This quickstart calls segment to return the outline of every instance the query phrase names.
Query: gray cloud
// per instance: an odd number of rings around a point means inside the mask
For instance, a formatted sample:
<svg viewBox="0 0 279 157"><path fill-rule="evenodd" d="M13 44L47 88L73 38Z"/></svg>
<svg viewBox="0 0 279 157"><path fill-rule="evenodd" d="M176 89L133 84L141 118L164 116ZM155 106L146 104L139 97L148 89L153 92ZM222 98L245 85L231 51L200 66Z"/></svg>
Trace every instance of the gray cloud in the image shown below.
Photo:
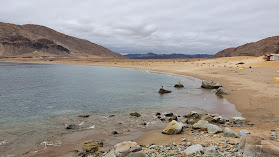
<svg viewBox="0 0 279 157"><path fill-rule="evenodd" d="M271 36L279 35L279 22L278 18L279 12L278 8L279 4L279 0L225 0L191 0L187 1L181 0L143 0L139 1L123 0L105 0L101 1L93 0L82 0L78 1L70 0L50 0L46 1L40 0L10 0L8 1L0 0L1 4L0 9L0 21L4 22L20 24L26 24L30 23L35 24L44 25L66 34L85 39L109 48L114 51L121 53L144 53L148 52L163 53L215 53L225 48L237 46L245 43L259 40Z"/></svg>

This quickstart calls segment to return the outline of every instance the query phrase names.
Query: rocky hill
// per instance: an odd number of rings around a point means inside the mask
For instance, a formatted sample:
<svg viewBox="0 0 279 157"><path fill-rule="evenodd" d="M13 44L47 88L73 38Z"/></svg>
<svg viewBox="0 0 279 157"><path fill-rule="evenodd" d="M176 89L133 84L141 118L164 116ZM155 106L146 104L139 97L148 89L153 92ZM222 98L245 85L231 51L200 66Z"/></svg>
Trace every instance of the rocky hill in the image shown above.
<svg viewBox="0 0 279 157"><path fill-rule="evenodd" d="M121 55L99 45L93 43L89 41L66 35L44 26L27 24L28 25L19 25L4 23L0 22L0 57L19 56L21 57L26 56L49 56L72 57L87 57L110 58L126 58Z"/></svg>
<svg viewBox="0 0 279 157"><path fill-rule="evenodd" d="M274 37L269 37L267 38L256 42L244 44L244 45L234 48L229 48L221 51L214 55L213 57L223 57L242 56L260 56L268 54L278 54L279 52L279 36L272 36Z"/></svg>

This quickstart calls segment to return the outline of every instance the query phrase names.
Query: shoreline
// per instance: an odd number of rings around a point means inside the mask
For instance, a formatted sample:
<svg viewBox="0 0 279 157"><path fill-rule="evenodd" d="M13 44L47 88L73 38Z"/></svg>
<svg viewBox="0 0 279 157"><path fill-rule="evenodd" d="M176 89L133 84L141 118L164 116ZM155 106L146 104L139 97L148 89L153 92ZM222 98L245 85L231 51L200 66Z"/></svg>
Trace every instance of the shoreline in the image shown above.
<svg viewBox="0 0 279 157"><path fill-rule="evenodd" d="M235 85L231 85L234 80L230 80L221 76L218 77L206 74L200 74L196 72L191 71L185 71L178 69L172 68L173 65L169 63L160 67L160 64L156 67L150 67L143 65L135 66L131 64L131 60L124 61L120 59L115 65L115 61L100 62L90 63L85 63L81 61L77 61L71 62L60 61L56 62L56 61L50 63L42 61L28 61L24 63L59 64L82 65L103 66L110 67L125 68L141 70L148 70L156 72L160 72L188 76L205 80L209 80L213 78L214 81L219 82L223 85L226 90L229 89L229 95L223 97L231 103L235 105L236 109L244 115L242 116L246 118L250 121L255 124L256 131L254 132L261 134L266 134L271 129L275 129L278 122L269 119L273 119L277 120L279 117L269 113L273 111L263 110L262 115L267 114L264 116L256 116L254 112L259 113L257 110L253 110L253 106L251 106L251 90L253 94L258 92L252 88L245 89L241 84ZM236 87L241 89L240 93L238 89L234 92L230 91L231 90ZM150 63L153 61L142 61L142 63ZM202 65L201 61L194 61L197 62ZM164 68L169 65L171 68ZM191 64L191 62L187 62L187 65ZM118 63L122 61L124 63ZM247 95L243 95L244 92ZM262 108L262 106L259 107ZM19 61L14 61L17 62ZM195 66L190 66L193 67ZM258 67L261 68L263 67ZM147 135L148 137L148 132Z"/></svg>

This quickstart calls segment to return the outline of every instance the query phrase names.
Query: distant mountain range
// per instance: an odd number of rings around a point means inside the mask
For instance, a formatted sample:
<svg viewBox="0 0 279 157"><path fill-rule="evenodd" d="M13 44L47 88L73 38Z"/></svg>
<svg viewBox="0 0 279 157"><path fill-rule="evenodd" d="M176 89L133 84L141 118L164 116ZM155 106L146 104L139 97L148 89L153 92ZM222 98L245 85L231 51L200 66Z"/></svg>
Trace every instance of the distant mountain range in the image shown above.
<svg viewBox="0 0 279 157"><path fill-rule="evenodd" d="M51 29L44 26L28 24L26 25L19 25L4 23L0 22L0 57L7 57L11 56L24 57L32 57L49 56L72 57L81 57L104 58L125 58L125 57L106 48L102 46L93 43L87 40L81 39L63 34Z"/></svg>
<svg viewBox="0 0 279 157"><path fill-rule="evenodd" d="M171 59L188 58L207 58L213 56L209 54L190 54L192 55L184 54L158 54L152 53L148 53L146 54L131 54L123 55L126 57L130 59Z"/></svg>
<svg viewBox="0 0 279 157"><path fill-rule="evenodd" d="M221 51L214 55L213 57L223 57L242 56L260 56L268 54L278 54L279 52L279 36L272 36L274 37L269 37L256 42L248 43L238 47L234 48L228 48Z"/></svg>

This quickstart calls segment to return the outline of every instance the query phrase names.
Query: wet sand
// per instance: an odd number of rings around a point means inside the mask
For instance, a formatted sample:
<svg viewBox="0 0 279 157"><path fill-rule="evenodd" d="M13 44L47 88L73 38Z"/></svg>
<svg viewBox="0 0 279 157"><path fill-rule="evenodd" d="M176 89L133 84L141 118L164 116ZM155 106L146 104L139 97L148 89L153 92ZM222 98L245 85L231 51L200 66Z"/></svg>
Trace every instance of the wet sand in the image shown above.
<svg viewBox="0 0 279 157"><path fill-rule="evenodd" d="M189 60L185 59L159 60L132 60L124 59L126 60L82 59L51 59L52 61L44 59L1 59L0 61L13 62L45 63L50 64L71 64L84 65L105 66L137 69L158 71L190 76L210 81L220 82L229 93L230 94L224 96L229 102L236 105L236 109L247 119L251 122L255 124L253 128L250 129L253 133L267 135L271 129L276 129L279 125L279 84L276 84L273 77L279 77L279 61L268 62L264 62L261 57L228 57L230 58L208 59L193 59ZM156 142L156 139L167 139L164 141L168 142L176 136L171 136L161 135L159 131L151 131L142 135L142 137L134 136L134 140L138 137L137 141L140 143L148 143L152 141ZM235 65L240 62L246 63L244 64ZM250 65L253 68L249 68Z"/></svg>

